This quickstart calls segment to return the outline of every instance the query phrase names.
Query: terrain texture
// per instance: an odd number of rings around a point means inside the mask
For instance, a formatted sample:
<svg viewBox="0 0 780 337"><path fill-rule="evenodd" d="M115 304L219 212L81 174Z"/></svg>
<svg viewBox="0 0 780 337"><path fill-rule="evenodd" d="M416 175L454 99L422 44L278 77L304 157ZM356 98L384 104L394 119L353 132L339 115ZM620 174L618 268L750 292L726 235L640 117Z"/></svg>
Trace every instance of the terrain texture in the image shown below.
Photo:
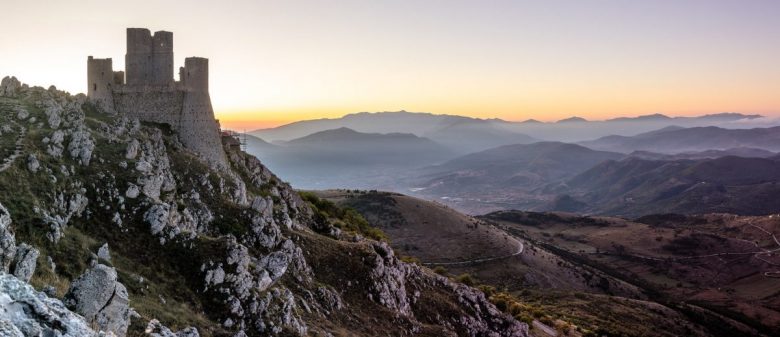
<svg viewBox="0 0 780 337"><path fill-rule="evenodd" d="M81 336L111 334L119 336L379 336L527 336L527 325L498 309L481 291L437 274L416 264L400 261L390 246L359 216L300 196L253 157L241 151L232 137L223 138L227 164L211 166L181 144L176 133L165 124L143 123L121 115L105 113L87 101L85 96L20 84L15 78L5 77L0 86L0 262L0 336Z"/></svg>

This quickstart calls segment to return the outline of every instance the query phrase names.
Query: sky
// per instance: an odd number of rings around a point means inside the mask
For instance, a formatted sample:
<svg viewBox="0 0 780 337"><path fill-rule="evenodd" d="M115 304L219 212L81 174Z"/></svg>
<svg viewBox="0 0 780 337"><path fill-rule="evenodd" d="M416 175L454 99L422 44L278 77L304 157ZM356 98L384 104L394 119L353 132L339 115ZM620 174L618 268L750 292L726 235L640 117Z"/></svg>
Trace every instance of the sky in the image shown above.
<svg viewBox="0 0 780 337"><path fill-rule="evenodd" d="M86 92L86 56L112 57L115 70L124 69L125 27L142 27L173 32L176 70L188 56L209 57L211 97L215 111L223 126L239 130L271 127L303 119L332 118L359 111L418 111L520 121L531 118L548 122L577 115L591 120L659 113L677 117L730 111L780 117L780 1L748 0L574 0L504 1L418 0L260 1L256 0L186 1L0 0L4 30L0 37L0 76L14 75L27 84L52 86L72 92Z"/></svg>

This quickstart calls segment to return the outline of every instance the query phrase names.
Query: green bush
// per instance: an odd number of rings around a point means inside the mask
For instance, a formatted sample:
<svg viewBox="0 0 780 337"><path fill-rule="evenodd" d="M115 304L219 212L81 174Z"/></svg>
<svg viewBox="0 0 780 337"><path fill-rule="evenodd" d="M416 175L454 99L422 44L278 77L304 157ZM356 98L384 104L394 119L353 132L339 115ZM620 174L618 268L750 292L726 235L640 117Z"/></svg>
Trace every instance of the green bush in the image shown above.
<svg viewBox="0 0 780 337"><path fill-rule="evenodd" d="M328 200L319 198L315 193L303 191L299 193L303 200L309 203L313 209L315 214L315 221L322 224L329 223L334 226L346 231L357 233L372 239L382 241L390 241L385 233L379 229L370 225L370 224L362 215L352 208L343 208Z"/></svg>
<svg viewBox="0 0 780 337"><path fill-rule="evenodd" d="M447 270L445 267L441 266L437 266L432 270L436 273L440 275L444 275L447 274Z"/></svg>
<svg viewBox="0 0 780 337"><path fill-rule="evenodd" d="M455 280L459 282L469 286L473 286L476 284L476 280L468 273L464 273L462 274L457 276Z"/></svg>

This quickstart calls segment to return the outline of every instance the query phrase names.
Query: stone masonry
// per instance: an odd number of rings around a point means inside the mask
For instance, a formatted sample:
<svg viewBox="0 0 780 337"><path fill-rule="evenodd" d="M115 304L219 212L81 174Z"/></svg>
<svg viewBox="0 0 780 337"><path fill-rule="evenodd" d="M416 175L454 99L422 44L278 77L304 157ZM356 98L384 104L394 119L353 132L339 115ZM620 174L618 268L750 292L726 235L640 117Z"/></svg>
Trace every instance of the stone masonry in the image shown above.
<svg viewBox="0 0 780 337"><path fill-rule="evenodd" d="M127 52L125 57L126 71L113 71L111 58L99 59L88 56L88 97L96 104L104 110L127 115L143 121L169 124L179 135L180 141L188 148L198 153L210 163L220 165L226 164L226 158L221 144L220 127L214 116L208 89L208 58L190 57L185 59L185 66L179 69L179 81L175 81L173 75L173 33L159 30L153 34L146 28L127 28Z"/></svg>

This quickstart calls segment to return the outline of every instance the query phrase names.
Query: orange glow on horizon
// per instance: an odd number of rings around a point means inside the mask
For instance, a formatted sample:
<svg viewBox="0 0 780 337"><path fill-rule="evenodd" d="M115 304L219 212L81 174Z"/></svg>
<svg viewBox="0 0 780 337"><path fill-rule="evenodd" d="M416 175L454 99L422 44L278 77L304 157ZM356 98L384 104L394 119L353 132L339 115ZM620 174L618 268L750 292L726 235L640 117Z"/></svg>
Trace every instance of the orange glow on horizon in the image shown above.
<svg viewBox="0 0 780 337"><path fill-rule="evenodd" d="M209 58L209 87L214 110L223 127L244 130L272 127L300 120L335 118L360 111L411 111L519 121L530 119L550 122L574 116L595 120L659 113L674 117L730 112L780 117L780 44L776 43L780 30L776 15L780 9L779 1L635 1L607 0L594 2L572 1L563 6L549 1L500 0L488 3L462 0L440 1L289 1L273 2L237 0L229 4L203 1L187 5L187 15L181 15L182 2L139 0L129 3L90 0L30 1L4 3L5 24L10 27L28 27L0 37L0 76L13 75L29 85L52 86L74 93L86 91L86 57L112 58L114 70L124 69L126 27L143 27L174 32L174 69L189 55Z"/></svg>

